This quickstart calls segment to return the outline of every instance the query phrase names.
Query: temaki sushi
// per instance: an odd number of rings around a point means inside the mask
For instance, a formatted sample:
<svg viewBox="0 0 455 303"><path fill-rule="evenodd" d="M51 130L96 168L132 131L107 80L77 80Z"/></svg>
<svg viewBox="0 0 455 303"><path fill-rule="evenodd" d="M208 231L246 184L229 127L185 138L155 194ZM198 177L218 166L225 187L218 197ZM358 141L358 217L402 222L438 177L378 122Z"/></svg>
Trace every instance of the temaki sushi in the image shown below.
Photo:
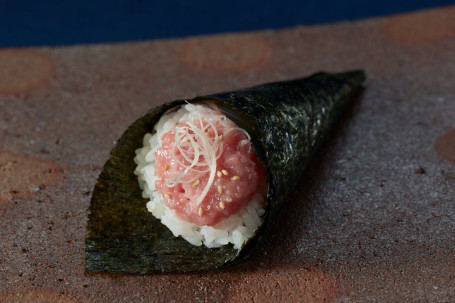
<svg viewBox="0 0 455 303"><path fill-rule="evenodd" d="M363 70L337 74L317 73L307 78L266 84L248 89L171 102L152 109L144 116L131 125L118 141L105 165L93 192L86 237L86 270L93 272L104 271L126 273L140 273L205 270L217 268L246 256L255 247L267 224L271 222L319 146L343 110L360 90L365 77Z"/></svg>

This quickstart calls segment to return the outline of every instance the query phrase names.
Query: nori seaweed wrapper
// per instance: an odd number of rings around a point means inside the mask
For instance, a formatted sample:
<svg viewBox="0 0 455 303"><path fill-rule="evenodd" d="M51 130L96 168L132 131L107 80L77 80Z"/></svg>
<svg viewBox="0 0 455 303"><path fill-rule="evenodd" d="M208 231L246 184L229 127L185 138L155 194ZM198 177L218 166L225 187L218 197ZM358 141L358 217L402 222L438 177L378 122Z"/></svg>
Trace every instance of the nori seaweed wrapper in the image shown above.
<svg viewBox="0 0 455 303"><path fill-rule="evenodd" d="M85 256L85 269L90 272L102 272L143 274L157 272L182 272L215 269L246 256L254 249L266 226L273 221L273 217L285 201L314 154L342 112L360 90L365 77L363 71L351 71L337 74L318 73L306 78L266 84L248 89L195 98L191 100L178 100L153 108L130 126L116 143L100 175L94 189L88 216ZM137 178L134 172L136 166L134 162L135 150L142 147L143 138L145 134L152 131L155 124L167 110L190 102L215 104L230 118L249 133L259 157L265 166L267 174L267 203L264 223L255 236L240 252L231 245L215 248L193 246L181 237L174 237L170 230L145 209L147 200L142 197Z"/></svg>

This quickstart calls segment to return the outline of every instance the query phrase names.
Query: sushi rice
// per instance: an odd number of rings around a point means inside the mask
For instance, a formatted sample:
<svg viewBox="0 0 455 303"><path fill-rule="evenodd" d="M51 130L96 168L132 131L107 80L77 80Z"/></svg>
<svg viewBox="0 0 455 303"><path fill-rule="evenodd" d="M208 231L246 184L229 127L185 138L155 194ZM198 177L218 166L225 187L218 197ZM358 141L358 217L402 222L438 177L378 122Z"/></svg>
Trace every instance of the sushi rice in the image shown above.
<svg viewBox="0 0 455 303"><path fill-rule="evenodd" d="M155 175L155 151L162 146L161 136L165 133L171 130L179 123L212 113L216 113L211 109L202 105L185 104L176 111L164 115L155 125L153 134L149 133L144 136L142 148L136 150L135 162L137 166L134 173L138 176L139 186L143 190L142 196L150 201L146 204L147 209L155 217L161 220L161 223L168 227L175 237L180 236L193 245L200 246L203 244L209 248L214 248L229 244L233 244L234 248L240 251L247 241L253 237L258 229L263 223L262 217L265 212L263 205L265 205L265 189L260 187L254 195L251 201L237 212L215 226L200 226L184 220L178 217L174 211L165 205L162 194L157 191L155 187L155 182L157 178Z"/></svg>

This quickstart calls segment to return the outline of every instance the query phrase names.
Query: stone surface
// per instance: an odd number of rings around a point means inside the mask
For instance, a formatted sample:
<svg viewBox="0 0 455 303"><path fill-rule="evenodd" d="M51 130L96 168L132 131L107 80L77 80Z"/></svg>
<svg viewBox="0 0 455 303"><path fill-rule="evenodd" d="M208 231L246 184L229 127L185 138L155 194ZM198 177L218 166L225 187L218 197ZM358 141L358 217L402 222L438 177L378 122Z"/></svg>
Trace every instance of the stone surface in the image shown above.
<svg viewBox="0 0 455 303"><path fill-rule="evenodd" d="M46 85L52 77L55 68L51 57L44 53L31 50L17 49L4 49L0 51L0 93L22 93Z"/></svg>
<svg viewBox="0 0 455 303"><path fill-rule="evenodd" d="M225 34L227 35L209 36L201 37L188 40L180 47L177 53L179 58L190 67L203 71L218 71L222 73L229 71L239 71L251 69L267 63L272 54L272 49L265 40L254 34L245 34L241 35L235 34Z"/></svg>
<svg viewBox="0 0 455 303"><path fill-rule="evenodd" d="M12 200L20 196L24 196L43 189L54 182L60 174L60 170L56 165L51 162L27 157L23 157L6 153L0 153L0 201Z"/></svg>
<svg viewBox="0 0 455 303"><path fill-rule="evenodd" d="M66 296L57 293L53 293L48 291L34 290L11 290L0 293L0 298L2 298L2 302L7 303L15 303L19 302L24 303L78 303L78 301Z"/></svg>
<svg viewBox="0 0 455 303"><path fill-rule="evenodd" d="M435 146L434 146L438 154L441 158L445 159L455 165L455 128L454 128L439 136L435 142Z"/></svg>
<svg viewBox="0 0 455 303"><path fill-rule="evenodd" d="M127 302L174 301L239 302L243 301L324 302L455 302L455 166L454 162L455 92L455 7L437 9L369 20L260 32L122 44L0 50L0 192L2 196L0 206L0 302L18 301L31 302ZM140 276L85 273L83 269L85 227L92 189L113 144L127 126L152 106L175 99L242 88L265 82L301 77L321 70L339 71L363 67L368 75L364 95L343 118L315 159L277 221L271 224L258 250L242 264L214 272Z"/></svg>

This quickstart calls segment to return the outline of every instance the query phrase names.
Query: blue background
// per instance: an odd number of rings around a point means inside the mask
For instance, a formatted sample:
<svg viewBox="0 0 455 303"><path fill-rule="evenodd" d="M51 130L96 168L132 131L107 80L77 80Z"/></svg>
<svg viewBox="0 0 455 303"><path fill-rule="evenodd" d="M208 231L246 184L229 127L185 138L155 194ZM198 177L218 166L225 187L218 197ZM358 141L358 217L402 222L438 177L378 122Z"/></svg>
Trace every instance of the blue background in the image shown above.
<svg viewBox="0 0 455 303"><path fill-rule="evenodd" d="M206 34L278 28L358 19L391 14L439 6L455 4L455 0L420 0L410 1L384 0L380 1L352 0L259 1L218 1L214 0L190 1L167 0L155 1L135 0L105 1L89 1L85 0L75 1L4 1L0 0L0 47L55 45L125 41L188 36Z"/></svg>

